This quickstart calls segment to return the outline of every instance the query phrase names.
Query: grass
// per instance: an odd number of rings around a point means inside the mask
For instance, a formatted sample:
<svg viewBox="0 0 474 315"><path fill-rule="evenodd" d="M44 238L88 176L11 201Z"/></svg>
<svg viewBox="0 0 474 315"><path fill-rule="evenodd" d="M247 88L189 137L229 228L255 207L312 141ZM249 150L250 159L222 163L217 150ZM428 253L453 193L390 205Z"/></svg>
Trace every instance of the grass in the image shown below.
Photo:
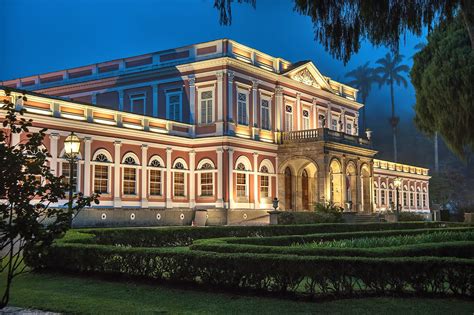
<svg viewBox="0 0 474 315"><path fill-rule="evenodd" d="M199 290L195 288L181 288L166 286L158 284L153 285L134 282L114 281L99 279L92 277L45 273L32 273L19 276L14 281L10 305L75 314L261 314L394 314L474 314L474 303L466 300L448 299L404 298L373 298L353 299L319 302L308 302L244 295L211 292Z"/></svg>
<svg viewBox="0 0 474 315"><path fill-rule="evenodd" d="M440 231L440 232L429 233L414 235L403 235L379 237L368 237L347 239L327 241L316 241L304 244L298 243L292 244L292 246L299 247L324 248L362 248L385 247L389 247L427 243L433 243L451 241L474 241L474 232L470 231L462 232Z"/></svg>

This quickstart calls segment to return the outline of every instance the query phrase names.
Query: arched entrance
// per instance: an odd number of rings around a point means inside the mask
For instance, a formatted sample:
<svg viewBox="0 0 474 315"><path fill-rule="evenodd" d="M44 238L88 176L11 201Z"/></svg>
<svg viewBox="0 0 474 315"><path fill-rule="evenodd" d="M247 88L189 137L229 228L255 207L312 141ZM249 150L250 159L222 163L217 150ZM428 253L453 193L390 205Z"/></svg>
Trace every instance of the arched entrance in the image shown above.
<svg viewBox="0 0 474 315"><path fill-rule="evenodd" d="M284 173L285 177L285 210L289 210L293 209L292 194L293 196L292 185L292 173L290 168L288 167L287 166Z"/></svg>
<svg viewBox="0 0 474 315"><path fill-rule="evenodd" d="M346 170L346 178L345 176L346 183L346 200L351 206L351 211L357 211L358 207L357 192L357 184L356 167L354 163L350 161L347 165Z"/></svg>
<svg viewBox="0 0 474 315"><path fill-rule="evenodd" d="M361 196L362 198L361 203L362 205L361 210L365 212L370 212L371 210L371 194L370 175L370 171L367 165L365 164L364 164L361 169Z"/></svg>
<svg viewBox="0 0 474 315"><path fill-rule="evenodd" d="M302 204L303 210L309 210L309 178L308 173L305 168L302 173Z"/></svg>
<svg viewBox="0 0 474 315"><path fill-rule="evenodd" d="M342 170L340 162L336 159L333 159L330 164L330 201L336 205L342 207L344 206L343 202L342 179Z"/></svg>

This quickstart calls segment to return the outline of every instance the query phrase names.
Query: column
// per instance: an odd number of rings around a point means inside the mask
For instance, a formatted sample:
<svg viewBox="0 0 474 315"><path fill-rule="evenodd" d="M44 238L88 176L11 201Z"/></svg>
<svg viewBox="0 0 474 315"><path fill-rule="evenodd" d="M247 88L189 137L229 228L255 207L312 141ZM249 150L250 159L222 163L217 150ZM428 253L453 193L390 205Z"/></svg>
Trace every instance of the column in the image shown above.
<svg viewBox="0 0 474 315"><path fill-rule="evenodd" d="M115 141L114 144L114 182L113 180L114 186L114 207L119 208L121 208L121 194L120 190L121 182L120 172L121 160L121 142L119 141Z"/></svg>
<svg viewBox="0 0 474 315"><path fill-rule="evenodd" d="M190 76L189 78L188 76L189 92L189 97L190 115L189 122L190 124L194 124L195 122L195 90L196 92L195 85L195 78L194 76Z"/></svg>
<svg viewBox="0 0 474 315"><path fill-rule="evenodd" d="M167 147L166 152L166 201L166 208L172 208L173 206L171 195L171 177L172 179L171 167L172 159L171 161L172 148Z"/></svg>
<svg viewBox="0 0 474 315"><path fill-rule="evenodd" d="M221 135L223 132L223 108L224 104L223 97L223 77L224 75L222 71L220 71L216 73L217 83L217 100L216 104L217 108L217 120L216 128L217 134Z"/></svg>
<svg viewBox="0 0 474 315"><path fill-rule="evenodd" d="M258 184L258 155L260 155L256 152L254 152L253 155L253 166L254 172L253 170L254 188L253 196L254 194L254 208L256 209L260 209L259 204L258 191L259 193Z"/></svg>
<svg viewBox="0 0 474 315"><path fill-rule="evenodd" d="M159 116L158 115L158 85L156 84L155 83L152 87L152 93L153 97L152 101L153 105L152 115L155 117Z"/></svg>
<svg viewBox="0 0 474 315"><path fill-rule="evenodd" d="M148 184L147 176L148 178L147 165L147 159L148 145L142 143L141 148L141 190L140 188L141 196L141 207L144 208L148 208L148 201L147 197L148 193L148 187L147 182Z"/></svg>
<svg viewBox="0 0 474 315"><path fill-rule="evenodd" d="M279 159L277 155L275 158L275 173L276 175L275 180L276 178L275 183L276 187L275 188L275 198L279 199L279 171L278 173L279 167Z"/></svg>
<svg viewBox="0 0 474 315"><path fill-rule="evenodd" d="M283 131L283 121L282 117L283 113L283 89L280 85L275 88L275 99L276 103L275 116L275 125L276 131Z"/></svg>
<svg viewBox="0 0 474 315"><path fill-rule="evenodd" d="M331 104L328 104L327 107L328 108L327 111L327 127L328 129L332 129L332 108Z"/></svg>
<svg viewBox="0 0 474 315"><path fill-rule="evenodd" d="M353 134L357 136L358 136L359 132L359 112L356 112L355 114L354 123L354 127Z"/></svg>
<svg viewBox="0 0 474 315"><path fill-rule="evenodd" d="M228 111L228 119L229 121L233 121L233 90L234 72L232 71L230 71L227 73L228 77Z"/></svg>
<svg viewBox="0 0 474 315"><path fill-rule="evenodd" d="M124 107L124 92L123 90L119 90L118 92L119 100L119 111L123 111Z"/></svg>
<svg viewBox="0 0 474 315"><path fill-rule="evenodd" d="M346 119L345 114L346 114L344 109L341 109L341 115L340 119L341 123L340 130L342 132L346 132Z"/></svg>
<svg viewBox="0 0 474 315"><path fill-rule="evenodd" d="M89 196L91 192L91 148L92 138L90 137L85 137L84 140L84 194L85 196ZM78 181L78 188L80 183Z"/></svg>
<svg viewBox="0 0 474 315"><path fill-rule="evenodd" d="M195 181L196 183L195 174L195 158L196 152L192 149L189 153L189 168L190 172L189 174L190 178L189 193L190 207L191 209L195 207Z"/></svg>
<svg viewBox="0 0 474 315"><path fill-rule="evenodd" d="M302 114L301 109L301 93L296 93L296 110L295 112L297 120L297 130L301 130L301 118Z"/></svg>
<svg viewBox="0 0 474 315"><path fill-rule="evenodd" d="M223 207L223 155L223 147L222 149L221 147L216 149L217 155L217 196L216 207Z"/></svg>
<svg viewBox="0 0 474 315"><path fill-rule="evenodd" d="M228 153L228 181L229 179L228 188L228 194L229 198L228 203L229 201L228 209L232 209L234 205L233 190L233 171L234 167L233 162L233 155L234 151L232 147L227 149Z"/></svg>
<svg viewBox="0 0 474 315"><path fill-rule="evenodd" d="M345 210L346 208L347 194L346 175L346 162L343 156L341 159L341 183L341 207L343 207Z"/></svg>
<svg viewBox="0 0 474 315"><path fill-rule="evenodd" d="M317 99L315 98L313 98L313 109L312 113L313 115L313 125L312 129L316 129L318 128L317 124L318 120L318 114L317 103Z"/></svg>
<svg viewBox="0 0 474 315"><path fill-rule="evenodd" d="M252 95L253 121L251 126L254 127L257 125L258 125L257 117L258 107L257 97L258 85L258 80L253 80L252 83Z"/></svg>
<svg viewBox="0 0 474 315"><path fill-rule="evenodd" d="M57 173L58 167L58 159L57 161L58 155L58 141L60 137L58 133L51 133L50 136L50 146L51 162L50 166L52 174L56 176L58 176L58 171ZM12 137L14 136L13 135L18 135L18 143L19 141L19 136L20 134L16 133L18 134L12 134ZM15 139L13 138L12 139L12 145L16 145L15 144L13 140Z"/></svg>

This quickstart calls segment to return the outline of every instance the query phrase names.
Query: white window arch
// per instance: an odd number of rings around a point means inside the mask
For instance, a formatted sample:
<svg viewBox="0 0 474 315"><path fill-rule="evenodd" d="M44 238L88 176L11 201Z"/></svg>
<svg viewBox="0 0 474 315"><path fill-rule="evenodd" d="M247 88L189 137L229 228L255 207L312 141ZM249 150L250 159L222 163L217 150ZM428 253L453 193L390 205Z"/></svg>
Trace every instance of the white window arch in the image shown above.
<svg viewBox="0 0 474 315"><path fill-rule="evenodd" d="M140 165L139 160L137 155L131 152L128 152L123 156L122 161L122 193L125 195L131 195L135 196L138 195L137 183L139 166Z"/></svg>
<svg viewBox="0 0 474 315"><path fill-rule="evenodd" d="M421 191L420 187L417 187L416 190L417 193L416 198L416 204L417 208L420 208L421 204Z"/></svg>
<svg viewBox="0 0 474 315"><path fill-rule="evenodd" d="M98 149L94 154L91 163L93 171L92 173L93 191L100 194L110 194L110 178L111 170L113 162L112 156L107 150L103 149Z"/></svg>
<svg viewBox="0 0 474 315"><path fill-rule="evenodd" d="M386 205L386 185L385 183L381 183L381 204L382 206Z"/></svg>
<svg viewBox="0 0 474 315"><path fill-rule="evenodd" d="M234 172L236 173L236 190L237 198L241 201L247 201L249 196L249 174L252 170L250 161L247 157L242 155L237 160L235 164L235 168Z"/></svg>
<svg viewBox="0 0 474 315"><path fill-rule="evenodd" d="M187 178L188 168L187 164L184 159L178 158L174 161L172 170L173 174L173 193L174 197L183 198L187 196Z"/></svg>
<svg viewBox="0 0 474 315"><path fill-rule="evenodd" d="M403 202L403 206L406 207L408 206L408 187L407 185L403 185L403 191L402 196Z"/></svg>
<svg viewBox="0 0 474 315"><path fill-rule="evenodd" d="M148 188L149 188L148 192L150 197L157 197L163 195L163 174L165 165L162 158L158 155L154 155L149 159L148 166Z"/></svg>
<svg viewBox="0 0 474 315"><path fill-rule="evenodd" d="M274 169L273 165L270 160L266 159L265 159L261 161L259 169L259 181L260 199L263 201L267 201L267 204L271 198L272 190L272 178L274 175Z"/></svg>
<svg viewBox="0 0 474 315"><path fill-rule="evenodd" d="M207 158L201 160L198 164L196 171L198 175L198 195L202 197L210 197L215 195L214 187L215 179L217 170L213 161Z"/></svg>

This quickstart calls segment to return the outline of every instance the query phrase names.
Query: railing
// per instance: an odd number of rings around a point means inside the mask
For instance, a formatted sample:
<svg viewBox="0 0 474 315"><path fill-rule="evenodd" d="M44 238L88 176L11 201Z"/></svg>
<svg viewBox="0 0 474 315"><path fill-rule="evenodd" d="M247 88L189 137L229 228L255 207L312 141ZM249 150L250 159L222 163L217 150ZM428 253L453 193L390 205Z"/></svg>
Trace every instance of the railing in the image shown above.
<svg viewBox="0 0 474 315"><path fill-rule="evenodd" d="M325 128L316 129L304 130L285 132L281 132L280 139L281 144L287 143L298 142L330 141L355 145L367 147L371 147L371 142L368 138L344 133L332 130Z"/></svg>

